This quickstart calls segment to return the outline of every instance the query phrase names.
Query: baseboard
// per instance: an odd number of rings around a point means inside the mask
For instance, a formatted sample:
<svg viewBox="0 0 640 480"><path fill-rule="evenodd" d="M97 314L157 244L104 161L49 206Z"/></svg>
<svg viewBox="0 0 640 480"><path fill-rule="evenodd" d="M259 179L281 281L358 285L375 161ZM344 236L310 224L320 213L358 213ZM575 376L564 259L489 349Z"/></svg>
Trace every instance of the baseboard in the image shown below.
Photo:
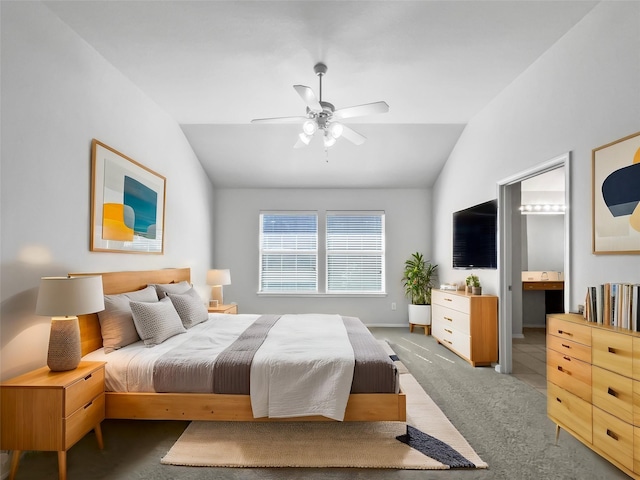
<svg viewBox="0 0 640 480"><path fill-rule="evenodd" d="M523 339L525 338L524 334L520 333L515 333L513 334L512 335L512 339L516 338L519 339Z"/></svg>
<svg viewBox="0 0 640 480"><path fill-rule="evenodd" d="M409 324L408 323L404 324L400 324L394 323L392 324L382 323L380 324L365 324L366 327L370 328L374 327L393 328L409 328Z"/></svg>

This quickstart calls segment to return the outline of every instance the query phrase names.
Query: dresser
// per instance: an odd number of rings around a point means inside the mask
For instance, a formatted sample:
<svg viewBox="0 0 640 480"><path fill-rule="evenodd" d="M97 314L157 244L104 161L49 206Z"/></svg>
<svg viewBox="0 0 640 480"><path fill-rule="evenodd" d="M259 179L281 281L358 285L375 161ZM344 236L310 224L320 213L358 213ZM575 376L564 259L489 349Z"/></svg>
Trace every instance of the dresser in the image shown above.
<svg viewBox="0 0 640 480"><path fill-rule="evenodd" d="M474 295L456 291L432 290L432 336L441 344L460 356L474 366L489 365L498 360L498 309L497 296L489 295Z"/></svg>
<svg viewBox="0 0 640 480"><path fill-rule="evenodd" d="M634 478L640 479L640 334L623 329L586 322L580 314L549 314L547 319L547 412L549 417L556 425L556 443L561 429L565 430L594 451Z"/></svg>
<svg viewBox="0 0 640 480"><path fill-rule="evenodd" d="M58 471L60 480L66 479L66 452L88 432L94 429L99 448L103 447L100 424L105 417L104 374L104 362L81 362L76 369L63 372L52 372L46 366L2 383L0 387L1 413L1 423L0 448L13 451L10 479L15 478L22 450L58 451Z"/></svg>

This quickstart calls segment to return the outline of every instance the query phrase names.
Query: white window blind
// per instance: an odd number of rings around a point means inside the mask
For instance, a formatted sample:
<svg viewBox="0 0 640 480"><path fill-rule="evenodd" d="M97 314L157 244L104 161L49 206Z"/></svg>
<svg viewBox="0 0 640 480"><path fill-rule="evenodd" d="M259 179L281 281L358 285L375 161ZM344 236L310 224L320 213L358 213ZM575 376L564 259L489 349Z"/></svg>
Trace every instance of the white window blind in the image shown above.
<svg viewBox="0 0 640 480"><path fill-rule="evenodd" d="M385 293L385 243L384 212L327 212L326 225L327 293Z"/></svg>
<svg viewBox="0 0 640 480"><path fill-rule="evenodd" d="M318 288L317 263L318 227L317 214L292 212L274 213L261 213L260 221L260 292L284 292L288 293L305 292L317 292Z"/></svg>

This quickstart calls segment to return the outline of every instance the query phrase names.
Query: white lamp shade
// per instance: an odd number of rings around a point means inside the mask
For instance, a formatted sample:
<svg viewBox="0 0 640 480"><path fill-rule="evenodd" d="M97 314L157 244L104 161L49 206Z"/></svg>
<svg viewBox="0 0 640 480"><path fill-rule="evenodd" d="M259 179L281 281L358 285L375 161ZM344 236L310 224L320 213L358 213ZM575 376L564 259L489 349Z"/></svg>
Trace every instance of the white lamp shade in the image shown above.
<svg viewBox="0 0 640 480"><path fill-rule="evenodd" d="M207 276L207 285L231 285L230 273L230 269L214 269L208 271Z"/></svg>
<svg viewBox="0 0 640 480"><path fill-rule="evenodd" d="M36 307L36 314L46 316L73 316L97 312L105 309L104 302L102 276L87 276L85 277L42 277L40 284Z"/></svg>

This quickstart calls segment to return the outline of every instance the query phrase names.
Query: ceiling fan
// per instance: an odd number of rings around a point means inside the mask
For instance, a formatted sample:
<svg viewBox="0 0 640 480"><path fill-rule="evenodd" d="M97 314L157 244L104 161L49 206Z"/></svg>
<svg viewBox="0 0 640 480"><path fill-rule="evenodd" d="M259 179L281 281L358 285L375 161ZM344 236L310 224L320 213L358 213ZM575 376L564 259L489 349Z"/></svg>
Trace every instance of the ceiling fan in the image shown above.
<svg viewBox="0 0 640 480"><path fill-rule="evenodd" d="M318 62L314 67L314 71L319 78L319 99L311 88L303 85L294 85L294 88L306 104L306 116L282 117L258 119L253 119L250 123L272 123L293 124L298 123L302 124L302 129L294 148L299 148L307 146L316 132L322 132L325 149L335 144L338 138L343 137L357 145L361 145L366 140L364 136L340 122L345 119L388 112L389 108L388 104L383 101L343 108L336 110L333 104L322 100L322 79L327 71L327 65Z"/></svg>

